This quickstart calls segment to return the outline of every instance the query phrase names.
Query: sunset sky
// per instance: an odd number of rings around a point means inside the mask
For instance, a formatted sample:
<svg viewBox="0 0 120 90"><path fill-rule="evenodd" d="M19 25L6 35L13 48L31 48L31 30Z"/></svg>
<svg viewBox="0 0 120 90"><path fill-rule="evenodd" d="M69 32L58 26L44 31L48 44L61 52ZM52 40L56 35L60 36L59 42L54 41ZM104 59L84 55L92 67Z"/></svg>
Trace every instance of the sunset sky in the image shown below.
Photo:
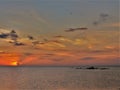
<svg viewBox="0 0 120 90"><path fill-rule="evenodd" d="M16 65L18 61L19 65L29 65L52 66L62 66L95 65L120 65L119 55L120 45L120 36L119 38L120 33L119 31L120 25L119 18L120 10L119 4L120 4L119 0L0 0L0 65Z"/></svg>

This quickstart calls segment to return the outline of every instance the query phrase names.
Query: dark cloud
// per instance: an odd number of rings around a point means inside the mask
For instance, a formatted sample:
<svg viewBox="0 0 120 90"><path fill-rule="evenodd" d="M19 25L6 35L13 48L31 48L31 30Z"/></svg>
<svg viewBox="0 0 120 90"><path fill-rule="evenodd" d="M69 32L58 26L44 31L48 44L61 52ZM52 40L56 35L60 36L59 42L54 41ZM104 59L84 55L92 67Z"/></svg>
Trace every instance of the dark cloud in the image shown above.
<svg viewBox="0 0 120 90"><path fill-rule="evenodd" d="M79 59L81 60L94 60L96 58L92 57L85 57L83 58Z"/></svg>
<svg viewBox="0 0 120 90"><path fill-rule="evenodd" d="M1 33L0 36L0 38L4 38L2 39L7 38L8 38L9 34L7 33Z"/></svg>
<svg viewBox="0 0 120 90"><path fill-rule="evenodd" d="M33 41L32 44L35 45L40 44L40 41Z"/></svg>
<svg viewBox="0 0 120 90"><path fill-rule="evenodd" d="M90 52L93 53L102 53L106 51L101 50L94 50Z"/></svg>
<svg viewBox="0 0 120 90"><path fill-rule="evenodd" d="M99 23L98 21L94 21L93 24L94 25L96 26L100 24Z"/></svg>
<svg viewBox="0 0 120 90"><path fill-rule="evenodd" d="M44 42L41 42L35 39L33 36L29 35L27 36L29 40L32 40L32 43L34 46L40 44L44 44ZM44 41L45 41L45 40L44 39ZM46 41L47 41L47 40L46 39Z"/></svg>
<svg viewBox="0 0 120 90"><path fill-rule="evenodd" d="M14 30L12 30L8 33L2 33L0 34L0 38L5 39L9 38L10 39L12 40L8 42L11 43L16 46L21 46L25 45L25 44L21 42L20 43L18 39L19 37L16 31Z"/></svg>
<svg viewBox="0 0 120 90"><path fill-rule="evenodd" d="M105 13L101 13L99 16L98 20L94 21L93 24L94 25L96 26L103 23L109 19L110 19L110 15Z"/></svg>
<svg viewBox="0 0 120 90"><path fill-rule="evenodd" d="M8 38L9 37L13 40L17 40L18 36L16 32L13 30L11 32L7 33L2 33L0 34L0 38Z"/></svg>
<svg viewBox="0 0 120 90"><path fill-rule="evenodd" d="M2 33L0 34L0 38L9 38L14 41L17 41L18 36L16 32L13 30L11 32L7 33Z"/></svg>
<svg viewBox="0 0 120 90"><path fill-rule="evenodd" d="M9 35L11 39L12 40L14 41L10 42L16 46L21 46L25 45L25 44L21 42L20 43L18 39L19 37L16 31L14 30L12 30L9 34Z"/></svg>
<svg viewBox="0 0 120 90"><path fill-rule="evenodd" d="M9 43L11 43L16 46L24 46L25 44L21 42L15 41L9 41Z"/></svg>
<svg viewBox="0 0 120 90"><path fill-rule="evenodd" d="M12 40L17 41L18 37L18 36L15 30L12 30L9 34Z"/></svg>
<svg viewBox="0 0 120 90"><path fill-rule="evenodd" d="M27 36L29 40L34 40L34 37L29 35Z"/></svg>
<svg viewBox="0 0 120 90"><path fill-rule="evenodd" d="M112 51L113 50L109 50L105 49L107 50L93 50L89 52L91 53L103 53Z"/></svg>
<svg viewBox="0 0 120 90"><path fill-rule="evenodd" d="M66 32L70 32L82 30L87 30L89 28L83 27L79 28L70 28L64 31Z"/></svg>
<svg viewBox="0 0 120 90"><path fill-rule="evenodd" d="M50 41L48 39L45 38L43 39L45 42Z"/></svg>
<svg viewBox="0 0 120 90"><path fill-rule="evenodd" d="M65 37L61 35L57 35L53 37L58 38Z"/></svg>
<svg viewBox="0 0 120 90"><path fill-rule="evenodd" d="M104 13L101 13L100 16L103 21L107 19L108 19L109 15Z"/></svg>
<svg viewBox="0 0 120 90"><path fill-rule="evenodd" d="M55 54L51 53L47 53L45 54L44 55L43 53L42 58L45 58L48 57L46 58L51 57L55 56Z"/></svg>
<svg viewBox="0 0 120 90"><path fill-rule="evenodd" d="M49 40L49 42L60 43L62 43L60 41L56 40Z"/></svg>
<svg viewBox="0 0 120 90"><path fill-rule="evenodd" d="M32 53L28 52L24 53L25 57L26 56L32 55Z"/></svg>
<svg viewBox="0 0 120 90"><path fill-rule="evenodd" d="M26 45L24 43L20 42L15 42L14 45L17 46L21 46Z"/></svg>

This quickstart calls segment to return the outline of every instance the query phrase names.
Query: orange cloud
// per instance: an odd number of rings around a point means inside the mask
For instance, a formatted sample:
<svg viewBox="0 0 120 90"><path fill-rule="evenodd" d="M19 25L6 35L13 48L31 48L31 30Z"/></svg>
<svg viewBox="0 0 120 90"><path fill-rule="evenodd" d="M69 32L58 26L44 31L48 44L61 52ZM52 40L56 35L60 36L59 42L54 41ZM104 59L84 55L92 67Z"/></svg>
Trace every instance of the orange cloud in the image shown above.
<svg viewBox="0 0 120 90"><path fill-rule="evenodd" d="M114 27L118 27L119 28L120 27L120 23L118 22L119 23L115 22L117 23L108 24L102 25L105 26Z"/></svg>
<svg viewBox="0 0 120 90"><path fill-rule="evenodd" d="M15 65L17 61L18 61L20 56L18 55L20 54L12 53L0 53L0 65Z"/></svg>
<svg viewBox="0 0 120 90"><path fill-rule="evenodd" d="M111 26L116 27L120 27L120 23L115 23L111 24Z"/></svg>
<svg viewBox="0 0 120 90"><path fill-rule="evenodd" d="M49 66L66 66L79 65L102 64L118 64L119 60L118 62L118 56L117 52L112 52L114 51L109 52L103 51L95 51L94 53L91 51L82 51L78 50L78 51L73 50L73 51L68 50L62 51L59 50L55 51L47 51L49 50L45 51L45 50L38 51L39 50L35 51L34 52L25 54L26 53L6 53L2 51L1 50L0 57L0 65L9 65L14 66L18 65L19 62L19 65L32 65Z"/></svg>
<svg viewBox="0 0 120 90"><path fill-rule="evenodd" d="M36 65L45 66L53 64L53 62L49 59L51 58L42 58L42 56L38 55L29 55L31 56L27 56L24 58L23 59L21 63L21 65Z"/></svg>
<svg viewBox="0 0 120 90"><path fill-rule="evenodd" d="M69 52L56 52L58 53L54 53L58 56L62 56L60 57L65 56L75 56Z"/></svg>
<svg viewBox="0 0 120 90"><path fill-rule="evenodd" d="M107 46L104 48L109 49L115 49L115 46Z"/></svg>

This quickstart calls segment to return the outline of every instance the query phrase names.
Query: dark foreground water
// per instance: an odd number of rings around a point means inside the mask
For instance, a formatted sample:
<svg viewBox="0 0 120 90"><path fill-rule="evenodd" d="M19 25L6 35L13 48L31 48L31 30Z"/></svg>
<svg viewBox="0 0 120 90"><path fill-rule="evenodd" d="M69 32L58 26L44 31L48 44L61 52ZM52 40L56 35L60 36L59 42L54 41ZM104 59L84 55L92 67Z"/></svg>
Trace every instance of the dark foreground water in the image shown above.
<svg viewBox="0 0 120 90"><path fill-rule="evenodd" d="M120 90L120 68L112 68L104 70L92 70L78 69L67 67L0 67L0 90Z"/></svg>

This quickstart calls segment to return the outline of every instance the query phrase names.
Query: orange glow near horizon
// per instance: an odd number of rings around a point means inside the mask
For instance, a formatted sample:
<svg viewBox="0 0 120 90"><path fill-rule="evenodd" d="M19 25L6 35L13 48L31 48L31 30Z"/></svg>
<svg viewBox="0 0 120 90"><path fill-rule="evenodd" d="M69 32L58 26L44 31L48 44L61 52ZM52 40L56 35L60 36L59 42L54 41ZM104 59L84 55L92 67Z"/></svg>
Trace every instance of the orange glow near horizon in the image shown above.
<svg viewBox="0 0 120 90"><path fill-rule="evenodd" d="M12 63L11 61L11 66L17 66L18 64L18 62L17 61L13 61Z"/></svg>
<svg viewBox="0 0 120 90"><path fill-rule="evenodd" d="M48 66L46 65L51 66L63 66L76 65L80 65L97 64L114 64L112 63L116 64L120 62L117 60L119 57L117 53L118 52L112 52L108 53L104 52L104 54L98 53L100 54L95 54L88 52L90 53L85 52L87 53L81 52L78 53L74 52L74 53L67 51L63 51L59 52L54 52L53 56L52 54L48 56L44 56L47 54L38 53L40 54L34 54L23 56L23 53L1 53L0 56L0 65L3 66L12 66L29 65L33 65Z"/></svg>
<svg viewBox="0 0 120 90"><path fill-rule="evenodd" d="M16 53L2 53L4 54L0 54L0 65L4 65L7 66L5 65L10 66L17 66L18 65L18 61L20 57L20 55Z"/></svg>

